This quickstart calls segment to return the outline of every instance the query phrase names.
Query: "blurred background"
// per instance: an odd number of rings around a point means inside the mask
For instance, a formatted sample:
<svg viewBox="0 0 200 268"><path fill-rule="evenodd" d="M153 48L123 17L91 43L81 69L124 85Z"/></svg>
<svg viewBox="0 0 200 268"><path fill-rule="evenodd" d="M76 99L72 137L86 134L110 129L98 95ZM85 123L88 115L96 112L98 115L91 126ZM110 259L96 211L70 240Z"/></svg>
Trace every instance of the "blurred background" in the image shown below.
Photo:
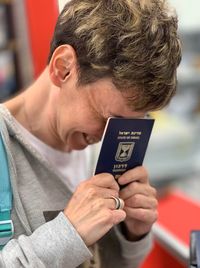
<svg viewBox="0 0 200 268"><path fill-rule="evenodd" d="M182 43L183 57L178 72L178 91L168 107L161 111L152 114L156 121L145 159L144 164L148 168L151 182L158 190L160 216L155 229L155 249L144 264L142 268L175 268L188 267L189 255L190 231L195 228L200 228L200 134L200 20L199 16L200 0L170 0L171 5L175 7L179 18L179 33ZM46 65L50 41L58 14L66 0L44 0L40 1L30 0L0 0L0 103L18 93L30 84L41 72Z"/></svg>
<svg viewBox="0 0 200 268"><path fill-rule="evenodd" d="M200 2L197 0L188 1L184 0L170 0L170 3L175 7L178 14L179 22L179 33L182 44L182 51L183 55L181 63L178 69L178 90L176 95L172 100L169 106L161 112L155 113L156 122L152 138L150 142L148 151L145 162L150 171L151 181L158 187L164 187L169 185L178 187L193 197L200 200L200 115L200 21L199 14Z"/></svg>

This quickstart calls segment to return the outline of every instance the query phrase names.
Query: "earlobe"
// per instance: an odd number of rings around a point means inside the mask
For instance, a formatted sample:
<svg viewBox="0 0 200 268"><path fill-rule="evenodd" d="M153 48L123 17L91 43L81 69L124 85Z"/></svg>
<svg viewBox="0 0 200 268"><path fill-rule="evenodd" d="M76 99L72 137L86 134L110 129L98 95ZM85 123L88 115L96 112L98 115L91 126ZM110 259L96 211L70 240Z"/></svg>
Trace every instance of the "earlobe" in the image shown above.
<svg viewBox="0 0 200 268"><path fill-rule="evenodd" d="M76 54L73 48L69 45L61 45L63 46L59 46L54 52L52 56L51 60L49 64L49 71L50 77L55 86L61 87L63 83L65 83L70 76L74 68L76 68Z"/></svg>

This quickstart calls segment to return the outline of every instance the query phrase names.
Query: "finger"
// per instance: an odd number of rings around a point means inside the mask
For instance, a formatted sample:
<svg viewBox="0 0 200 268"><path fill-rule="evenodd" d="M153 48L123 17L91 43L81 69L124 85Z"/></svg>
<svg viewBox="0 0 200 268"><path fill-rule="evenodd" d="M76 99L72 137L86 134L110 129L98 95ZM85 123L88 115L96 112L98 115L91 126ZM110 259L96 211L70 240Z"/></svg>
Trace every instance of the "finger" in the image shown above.
<svg viewBox="0 0 200 268"><path fill-rule="evenodd" d="M99 210L106 207L107 208L114 210L124 209L122 208L124 208L124 204L125 204L123 200L120 198L116 197L116 199L114 196L110 196L107 198L96 198L94 203L92 206L97 210Z"/></svg>
<svg viewBox="0 0 200 268"><path fill-rule="evenodd" d="M102 173L97 175L96 175L92 177L89 181L96 185L100 187L113 189L114 190L119 191L119 186L118 184L112 175L108 173Z"/></svg>
<svg viewBox="0 0 200 268"><path fill-rule="evenodd" d="M135 208L152 209L156 209L158 205L158 202L156 198L150 197L145 196L140 194L137 194L133 196L125 201L125 205L126 207Z"/></svg>
<svg viewBox="0 0 200 268"><path fill-rule="evenodd" d="M144 223L151 223L156 221L158 217L158 213L156 209L154 210L150 209L136 208L125 207L124 210L126 213L127 217L137 220L138 220Z"/></svg>
<svg viewBox="0 0 200 268"><path fill-rule="evenodd" d="M125 185L135 181L138 181L142 183L146 183L148 180L148 174L146 170L143 166L140 166L133 169L129 170L126 172L118 179L118 183L121 185Z"/></svg>
<svg viewBox="0 0 200 268"><path fill-rule="evenodd" d="M116 210L116 203L114 199L112 198L108 198L104 199L101 199L101 201L104 207L108 208L112 210Z"/></svg>
<svg viewBox="0 0 200 268"><path fill-rule="evenodd" d="M124 204L125 204L123 200L122 199L117 197L112 196L108 199L112 199L113 200L115 205L114 205L113 209L119 210L117 209L123 209L124 208Z"/></svg>
<svg viewBox="0 0 200 268"><path fill-rule="evenodd" d="M102 210L106 208L106 209L115 210L116 208L116 203L114 199L115 198L97 198L92 206L95 211L97 211Z"/></svg>
<svg viewBox="0 0 200 268"><path fill-rule="evenodd" d="M87 190L87 194L91 195L91 196L95 197L98 196L96 197L106 198L110 198L111 196L118 197L119 195L118 191L112 189L100 187L95 185L91 185L93 186L89 186Z"/></svg>
<svg viewBox="0 0 200 268"><path fill-rule="evenodd" d="M126 216L126 214L124 210L120 209L118 210L112 210L113 218L112 217L113 221L113 225L119 224L121 222L125 220Z"/></svg>
<svg viewBox="0 0 200 268"><path fill-rule="evenodd" d="M108 220L107 224L113 223L111 224L116 224L122 221L126 218L126 214L124 210L120 209L116 209L116 205L114 199L110 198L106 199L101 199L103 198L96 200L95 205L94 203L93 208L95 211L99 211L103 212L101 214L104 219L102 217L101 220L103 221L107 219Z"/></svg>
<svg viewBox="0 0 200 268"><path fill-rule="evenodd" d="M101 190L100 192L99 189L97 194L93 186L92 191L89 188L86 194L86 196L87 200L84 199L83 202L81 202L80 206L83 206L87 204L90 204L91 209L98 211L103 209L106 208L114 210L119 209L123 209L124 207L124 201L120 198L118 198L118 194L115 192L113 192L115 194L115 196L111 194L112 192L112 191L107 190L107 189L104 191ZM103 197L104 194L107 197ZM103 193L106 192L107 192L107 194ZM101 191L103 192L100 194Z"/></svg>
<svg viewBox="0 0 200 268"><path fill-rule="evenodd" d="M141 195L156 197L156 192L155 188L152 187L148 184L142 184L137 182L133 182L129 184L122 189L119 194L120 198L123 198L121 199L125 200L137 194L143 194Z"/></svg>

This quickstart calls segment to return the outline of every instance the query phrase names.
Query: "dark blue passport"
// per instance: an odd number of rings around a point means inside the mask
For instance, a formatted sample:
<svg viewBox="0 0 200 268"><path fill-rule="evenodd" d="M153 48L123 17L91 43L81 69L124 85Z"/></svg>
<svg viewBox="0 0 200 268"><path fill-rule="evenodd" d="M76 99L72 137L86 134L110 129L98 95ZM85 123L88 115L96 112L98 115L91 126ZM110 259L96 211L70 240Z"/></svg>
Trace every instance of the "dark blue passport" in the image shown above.
<svg viewBox="0 0 200 268"><path fill-rule="evenodd" d="M117 179L126 171L135 167L142 165L152 130L154 123L154 119L140 119L118 118L109 118L107 122L102 140L102 143L95 171L95 174L104 173L110 173Z"/></svg>

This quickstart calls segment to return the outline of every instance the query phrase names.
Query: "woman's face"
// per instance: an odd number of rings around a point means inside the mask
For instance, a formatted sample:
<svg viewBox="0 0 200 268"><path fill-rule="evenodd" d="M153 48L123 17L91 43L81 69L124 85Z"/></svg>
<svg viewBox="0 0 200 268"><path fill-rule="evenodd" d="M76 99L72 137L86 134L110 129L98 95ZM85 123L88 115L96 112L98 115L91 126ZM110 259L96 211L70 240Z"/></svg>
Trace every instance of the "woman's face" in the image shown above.
<svg viewBox="0 0 200 268"><path fill-rule="evenodd" d="M122 96L121 92L116 89L112 82L108 79L103 79L94 83L83 86L72 85L66 89L63 87L60 91L55 109L54 123L56 135L60 141L64 146L64 151L79 150L83 149L89 145L97 142L101 139L107 119L110 117L129 117L140 118L144 116L146 112L134 112L127 106L125 98Z"/></svg>

